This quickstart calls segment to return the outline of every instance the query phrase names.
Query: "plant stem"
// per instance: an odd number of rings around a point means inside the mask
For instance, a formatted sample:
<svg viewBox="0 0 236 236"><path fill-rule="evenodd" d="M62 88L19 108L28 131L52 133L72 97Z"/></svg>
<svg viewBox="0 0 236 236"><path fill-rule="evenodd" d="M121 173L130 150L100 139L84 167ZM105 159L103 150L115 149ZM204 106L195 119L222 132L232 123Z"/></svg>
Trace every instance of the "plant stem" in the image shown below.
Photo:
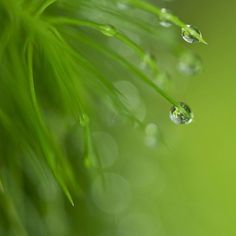
<svg viewBox="0 0 236 236"><path fill-rule="evenodd" d="M51 5L57 1L58 0L46 0L38 10L35 14L36 17L38 17Z"/></svg>
<svg viewBox="0 0 236 236"><path fill-rule="evenodd" d="M124 2L125 3L134 7L141 9L157 16L163 16L163 14L160 9L160 8L157 7L144 1L138 0L123 0ZM169 21L183 29L185 29L185 31L197 38L199 41L200 42L207 45L207 42L202 38L203 37L193 30L185 26L187 25L177 17L169 13L166 13L167 16L168 14L168 21Z"/></svg>
<svg viewBox="0 0 236 236"><path fill-rule="evenodd" d="M50 18L49 21L54 24L67 24L72 25L83 26L91 28L101 32L101 26L105 26L104 25L94 22L85 20L81 20L65 18ZM141 48L135 43L125 35L119 32L118 31L116 35L113 36L115 37L126 45L127 45L137 52L142 58L145 56L145 53L143 49ZM142 76L143 81L150 86L155 89L156 92L158 93L168 101L172 104L176 106L179 103L169 95L163 90L159 87L153 82L147 78Z"/></svg>

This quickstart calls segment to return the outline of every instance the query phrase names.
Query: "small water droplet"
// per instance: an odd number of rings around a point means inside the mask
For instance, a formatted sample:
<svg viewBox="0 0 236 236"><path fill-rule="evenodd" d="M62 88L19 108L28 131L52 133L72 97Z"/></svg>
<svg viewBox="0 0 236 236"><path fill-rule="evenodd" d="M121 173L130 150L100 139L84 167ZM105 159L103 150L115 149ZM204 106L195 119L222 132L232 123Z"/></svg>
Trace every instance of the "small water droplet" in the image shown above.
<svg viewBox="0 0 236 236"><path fill-rule="evenodd" d="M192 53L188 53L190 52L182 54L179 60L179 62L177 66L177 68L181 73L185 75L192 76L196 75L201 72L202 68L202 61L200 57Z"/></svg>
<svg viewBox="0 0 236 236"><path fill-rule="evenodd" d="M118 32L116 28L114 26L110 25L102 25L99 27L101 32L105 35L109 37L114 37Z"/></svg>
<svg viewBox="0 0 236 236"><path fill-rule="evenodd" d="M161 9L161 13L159 17L160 22L159 22L161 26L166 27L170 27L172 24L170 20L171 16L171 11L167 9L163 8Z"/></svg>
<svg viewBox="0 0 236 236"><path fill-rule="evenodd" d="M203 37L202 36L202 35L200 31L195 27L191 25L186 25L186 27L182 28L182 38L187 42L192 44L193 43L201 41L198 39Z"/></svg>
<svg viewBox="0 0 236 236"><path fill-rule="evenodd" d="M176 124L190 124L193 120L194 115L193 114L189 106L182 102L180 102L178 106L173 106L170 110L169 116L172 121Z"/></svg>

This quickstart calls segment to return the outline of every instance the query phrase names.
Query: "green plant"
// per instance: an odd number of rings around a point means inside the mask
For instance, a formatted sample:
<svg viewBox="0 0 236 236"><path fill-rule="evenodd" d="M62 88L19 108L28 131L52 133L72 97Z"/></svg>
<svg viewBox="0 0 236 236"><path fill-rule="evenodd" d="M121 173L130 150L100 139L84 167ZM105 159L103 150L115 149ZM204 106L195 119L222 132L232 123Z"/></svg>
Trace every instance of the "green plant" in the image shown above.
<svg viewBox="0 0 236 236"><path fill-rule="evenodd" d="M112 73L119 71L138 83L142 81L144 85L153 89L180 112L175 116L187 118L187 122L178 122L187 124L192 116L187 108L180 104L153 80L165 72L157 63L157 59L149 53L129 35L155 35L156 28L146 23L153 17L168 22L181 28L184 39L206 43L199 32L191 27L187 26L178 18L167 11L163 11L146 1L137 0L105 1L81 0L77 1L57 0L42 1L14 0L0 0L0 16L2 29L0 35L0 58L1 62L0 79L0 153L1 157L0 170L1 179L0 190L0 200L2 229L10 235L32 235L34 231L24 218L25 208L32 209L31 202L38 202L37 210L29 210L30 214L35 211L40 212L36 214L37 224L42 221L40 215L44 215L44 207L37 199L39 194L49 199L51 193L50 186L56 187L55 179L72 205L74 205L72 194L75 198L83 196L86 183L78 181L79 177L77 170L79 161L80 168L91 174L94 170L102 172L98 152L94 146L91 130L95 127L101 125L105 111L101 111L100 106L113 111L144 127L144 123L127 104L127 97L114 85L117 75L112 78ZM82 130L78 144L80 151L79 159L75 158L66 144L66 134L75 127ZM134 13L132 18L128 13L117 8L117 3L132 9L138 9L140 15ZM111 47L108 42L109 38L123 48L122 54L115 47ZM124 56L127 49L132 55L128 59ZM45 191L38 193L35 186L40 182L40 191ZM98 167L95 168L94 160L98 161ZM24 201L30 201L25 206L21 205ZM47 235L42 232L34 235ZM145 69L139 65L142 61ZM88 181L87 177L83 177L84 181ZM98 14L103 14L100 20ZM159 30L158 35L163 33Z"/></svg>

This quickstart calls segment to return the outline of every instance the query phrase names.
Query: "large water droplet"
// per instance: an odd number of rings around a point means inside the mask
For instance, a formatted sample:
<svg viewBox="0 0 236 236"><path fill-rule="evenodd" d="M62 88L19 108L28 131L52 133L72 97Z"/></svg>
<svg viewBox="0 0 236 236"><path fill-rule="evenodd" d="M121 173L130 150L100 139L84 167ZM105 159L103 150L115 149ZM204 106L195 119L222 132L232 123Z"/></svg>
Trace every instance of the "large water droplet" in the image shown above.
<svg viewBox="0 0 236 236"><path fill-rule="evenodd" d="M172 121L176 124L190 124L193 120L194 115L193 114L189 106L182 102L180 102L178 106L173 106L170 111L169 116Z"/></svg>
<svg viewBox="0 0 236 236"><path fill-rule="evenodd" d="M182 74L192 76L197 74L201 72L202 68L202 62L200 57L192 53L185 53L181 55L179 62L177 66L178 69Z"/></svg>
<svg viewBox="0 0 236 236"><path fill-rule="evenodd" d="M171 16L171 11L164 8L162 8L160 14L159 18L160 22L159 22L161 26L166 27L170 27L172 24L170 20Z"/></svg>
<svg viewBox="0 0 236 236"><path fill-rule="evenodd" d="M200 31L195 27L191 25L186 25L186 27L182 28L182 37L186 42L190 43L199 42L202 37L202 35Z"/></svg>
<svg viewBox="0 0 236 236"><path fill-rule="evenodd" d="M101 32L105 35L109 37L114 37L118 32L116 28L114 26L110 25L101 25L99 28Z"/></svg>

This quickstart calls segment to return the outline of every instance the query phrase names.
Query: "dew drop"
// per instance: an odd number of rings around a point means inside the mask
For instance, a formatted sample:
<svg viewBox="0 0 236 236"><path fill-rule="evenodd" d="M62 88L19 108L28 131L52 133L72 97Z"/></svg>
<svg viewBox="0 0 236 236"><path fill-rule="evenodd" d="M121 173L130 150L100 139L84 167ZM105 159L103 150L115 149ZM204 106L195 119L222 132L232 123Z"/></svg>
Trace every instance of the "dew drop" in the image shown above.
<svg viewBox="0 0 236 236"><path fill-rule="evenodd" d="M161 26L166 27L170 27L172 24L170 20L171 16L171 11L164 8L162 8L160 13L160 17L159 18L160 22L159 22Z"/></svg>
<svg viewBox="0 0 236 236"><path fill-rule="evenodd" d="M202 35L200 31L195 27L191 25L186 25L186 27L182 28L182 38L187 42L191 44L197 42L199 42L199 39L202 38Z"/></svg>
<svg viewBox="0 0 236 236"><path fill-rule="evenodd" d="M177 68L181 73L185 75L192 76L196 75L200 73L202 69L202 61L200 57L194 54L190 53L186 53L182 54L179 60L179 62L177 66Z"/></svg>
<svg viewBox="0 0 236 236"><path fill-rule="evenodd" d="M101 32L105 35L109 37L114 37L118 32L116 28L114 26L110 25L102 25L99 27Z"/></svg>
<svg viewBox="0 0 236 236"><path fill-rule="evenodd" d="M172 121L176 124L190 124L193 120L194 115L193 114L189 106L182 102L180 102L178 106L173 106L170 110L169 116Z"/></svg>

